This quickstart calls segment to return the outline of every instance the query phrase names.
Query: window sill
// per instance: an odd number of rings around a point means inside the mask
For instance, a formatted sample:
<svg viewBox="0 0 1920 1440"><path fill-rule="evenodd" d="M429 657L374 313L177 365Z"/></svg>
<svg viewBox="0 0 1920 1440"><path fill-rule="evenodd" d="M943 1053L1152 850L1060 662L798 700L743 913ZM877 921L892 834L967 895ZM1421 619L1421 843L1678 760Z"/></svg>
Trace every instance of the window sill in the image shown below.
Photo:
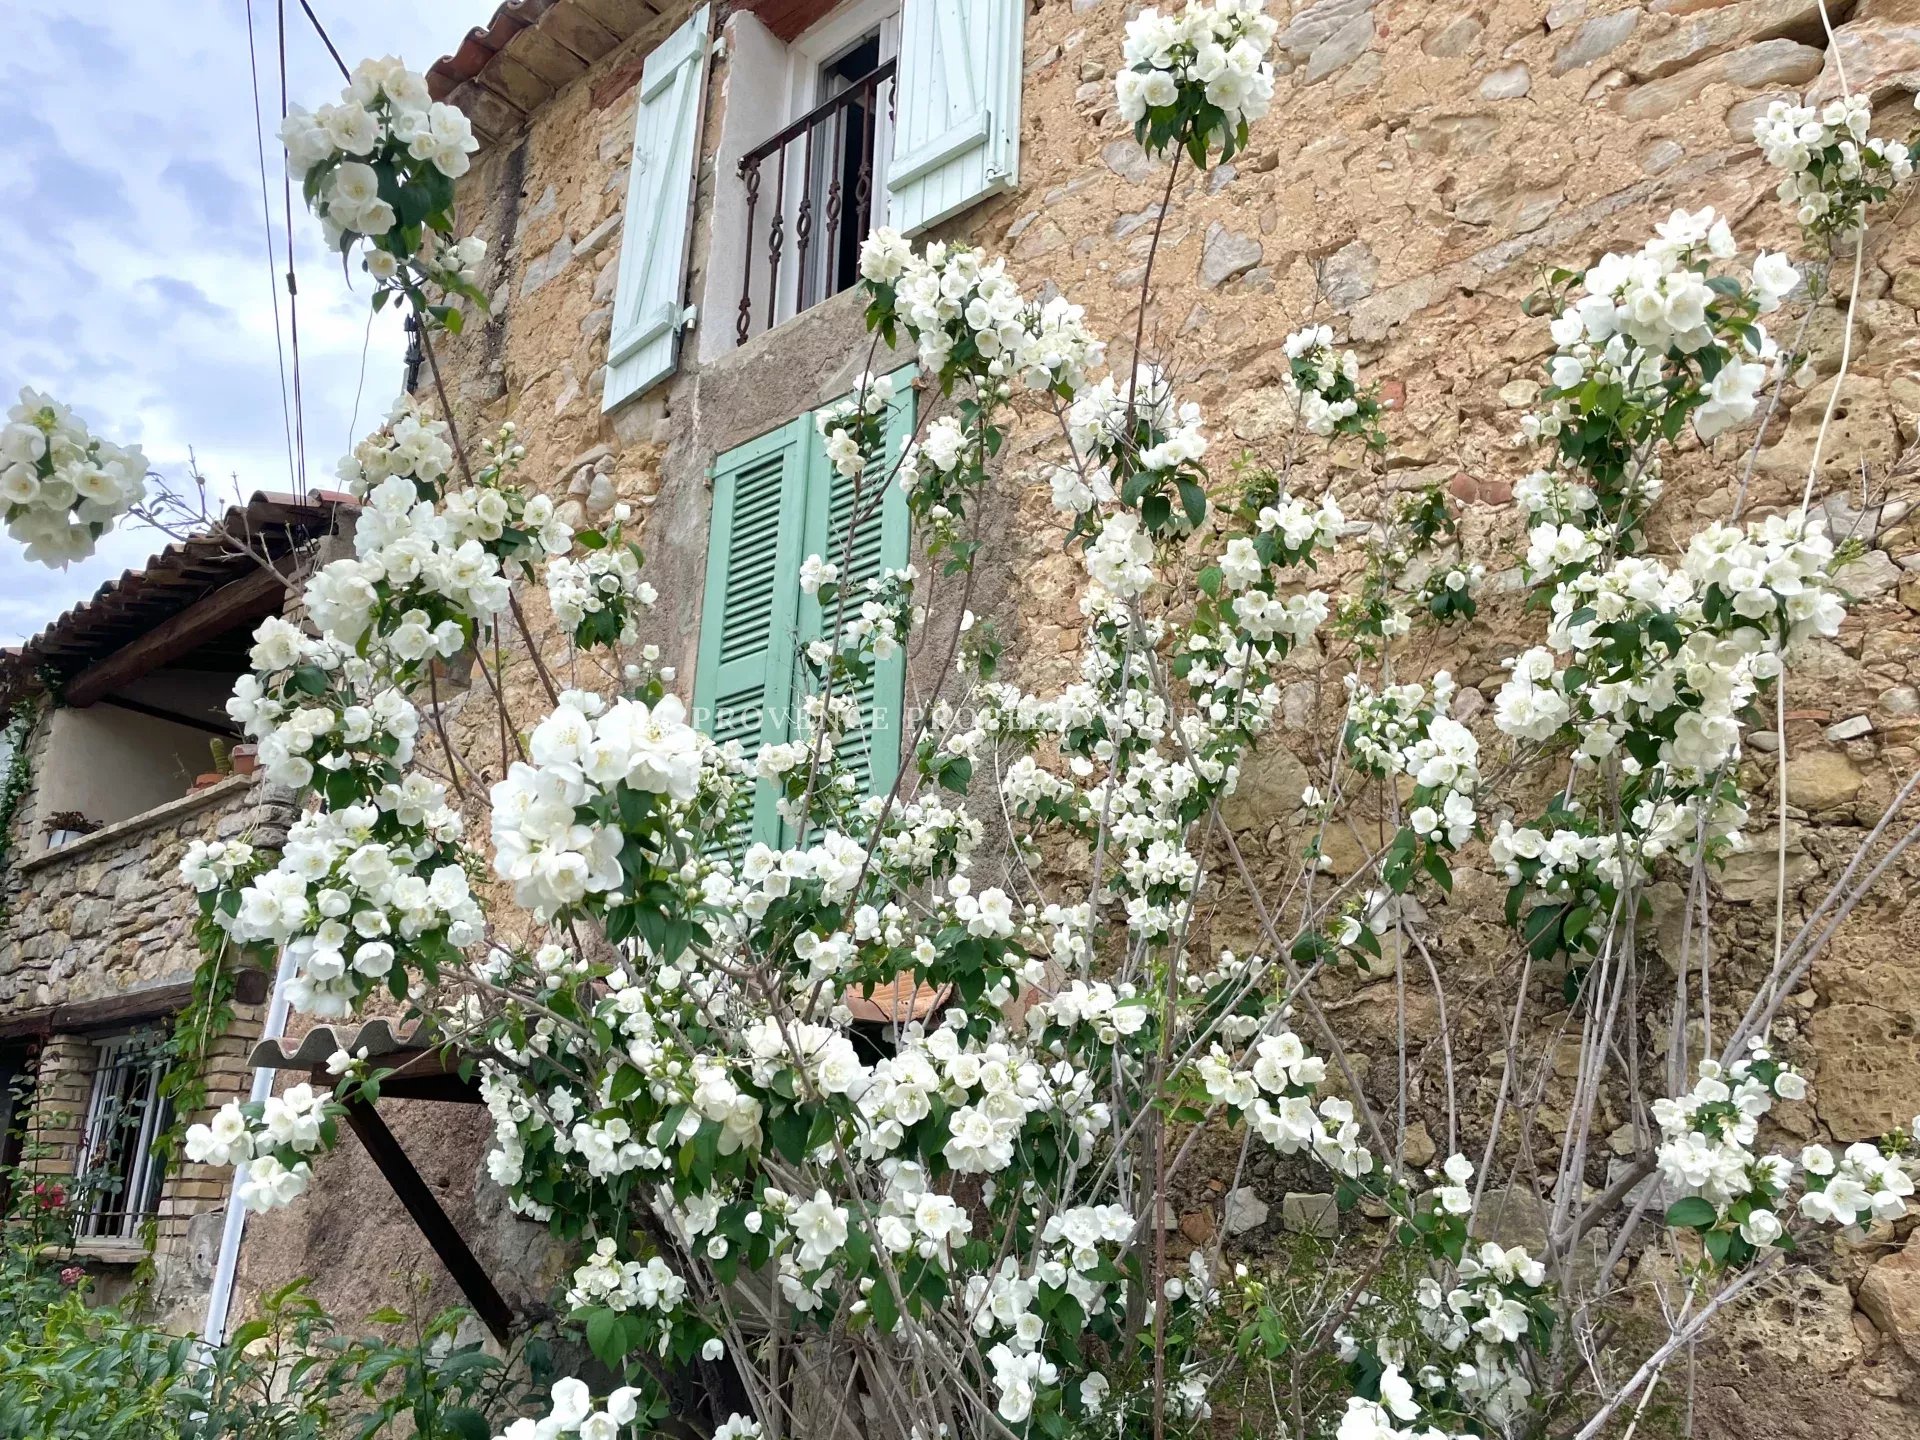
<svg viewBox="0 0 1920 1440"><path fill-rule="evenodd" d="M253 782L255 774L230 776L211 786L192 792L142 813L108 825L98 830L22 859L16 868L23 873L70 859L108 846L129 835L215 805L247 789Z"/></svg>
<svg viewBox="0 0 1920 1440"><path fill-rule="evenodd" d="M70 1254L75 1262L116 1267L134 1267L144 1262L150 1254L143 1244L135 1240L113 1240L97 1239L79 1243L72 1247Z"/></svg>

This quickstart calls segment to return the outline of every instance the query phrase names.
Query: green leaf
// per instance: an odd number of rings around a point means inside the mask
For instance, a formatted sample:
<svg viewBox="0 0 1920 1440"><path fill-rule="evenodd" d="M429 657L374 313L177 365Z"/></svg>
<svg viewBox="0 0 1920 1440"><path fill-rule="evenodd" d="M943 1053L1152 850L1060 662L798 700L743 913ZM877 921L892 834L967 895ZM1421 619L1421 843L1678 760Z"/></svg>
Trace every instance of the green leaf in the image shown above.
<svg viewBox="0 0 1920 1440"><path fill-rule="evenodd" d="M876 1327L884 1333L891 1333L898 1325L899 1313L891 1287L881 1276L867 1296Z"/></svg>
<svg viewBox="0 0 1920 1440"><path fill-rule="evenodd" d="M1179 495L1186 514L1191 523L1197 527L1204 519L1207 507L1205 492L1199 485L1183 477L1178 482Z"/></svg>
<svg viewBox="0 0 1920 1440"><path fill-rule="evenodd" d="M623 1354L620 1317L609 1309L596 1309L588 1315L586 1327L587 1342L595 1356L610 1367L616 1367Z"/></svg>
<svg viewBox="0 0 1920 1440"><path fill-rule="evenodd" d="M1718 1218L1717 1212L1711 1203L1700 1197L1694 1196L1679 1200L1669 1207L1666 1213L1666 1222L1669 1227L1678 1228L1705 1229L1716 1223Z"/></svg>
<svg viewBox="0 0 1920 1440"><path fill-rule="evenodd" d="M768 1127L775 1149L790 1163L799 1164L806 1153L809 1121L796 1107L775 1112L770 1118Z"/></svg>

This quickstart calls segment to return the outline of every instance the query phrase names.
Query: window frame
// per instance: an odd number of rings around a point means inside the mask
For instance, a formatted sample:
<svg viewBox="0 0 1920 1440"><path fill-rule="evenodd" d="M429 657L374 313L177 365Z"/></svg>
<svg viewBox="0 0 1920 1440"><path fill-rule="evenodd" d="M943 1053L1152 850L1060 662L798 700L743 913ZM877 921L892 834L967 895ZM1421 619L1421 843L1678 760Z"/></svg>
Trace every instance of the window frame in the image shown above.
<svg viewBox="0 0 1920 1440"><path fill-rule="evenodd" d="M114 1122L109 1110L141 1097L139 1124L126 1173L112 1172L121 1183L117 1192L89 1192L75 1223L75 1238L80 1243L136 1242L146 1221L158 1217L167 1178L166 1160L155 1151L155 1142L171 1123L171 1104L160 1090L172 1063L167 1051L167 1027L162 1023L149 1023L83 1037L95 1050L88 1080L89 1097L75 1157L75 1185L88 1186L95 1171L95 1152L104 1147L118 1154L103 1127ZM110 1078L136 1071L125 1094L111 1095Z"/></svg>
<svg viewBox="0 0 1920 1440"><path fill-rule="evenodd" d="M826 101L821 73L829 63L870 33L878 33L878 66L899 58L903 0L848 0L788 44L788 100L785 123L790 124ZM888 184L894 140L891 103L875 111L868 233L885 225L890 195ZM815 277L803 274L796 263L790 282L783 279L773 330L834 296L824 293L801 306ZM807 162L804 150L816 141L810 136L805 145L789 147L795 152L785 158L789 190L796 194L804 185ZM809 256L809 270L824 265L828 261L823 244ZM897 71L886 93L898 83Z"/></svg>
<svg viewBox="0 0 1920 1440"><path fill-rule="evenodd" d="M821 69L837 55L869 33L879 32L881 65L898 57L903 32L904 0L847 0L789 40L783 40L749 11L736 11L727 21L754 20L759 34L731 46L717 147L715 183L705 220L708 254L702 290L699 360L707 364L778 330L833 297L820 295L802 309L807 277L794 258L798 200L806 188L806 157L814 141L791 140L777 159L762 162L756 198L738 168L744 157L822 104ZM894 145L893 112L898 69L880 88L873 151L873 192L869 207L868 233L886 223L891 197L888 182ZM783 197L783 257L774 286L771 322L766 319L770 228L776 200ZM739 332L742 298L750 300L746 335ZM806 271L814 270L823 247L809 255Z"/></svg>

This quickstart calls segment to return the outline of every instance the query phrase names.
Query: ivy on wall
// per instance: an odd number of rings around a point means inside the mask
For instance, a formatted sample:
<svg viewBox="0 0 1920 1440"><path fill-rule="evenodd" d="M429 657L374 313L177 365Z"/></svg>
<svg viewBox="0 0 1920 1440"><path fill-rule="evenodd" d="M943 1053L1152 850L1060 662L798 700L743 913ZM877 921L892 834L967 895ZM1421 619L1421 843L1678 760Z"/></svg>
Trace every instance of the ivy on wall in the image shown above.
<svg viewBox="0 0 1920 1440"><path fill-rule="evenodd" d="M41 708L33 700L20 700L5 718L4 728L0 728L0 920L5 920L7 903L5 882L13 862L13 822L29 785L30 771L30 747L28 743Z"/></svg>

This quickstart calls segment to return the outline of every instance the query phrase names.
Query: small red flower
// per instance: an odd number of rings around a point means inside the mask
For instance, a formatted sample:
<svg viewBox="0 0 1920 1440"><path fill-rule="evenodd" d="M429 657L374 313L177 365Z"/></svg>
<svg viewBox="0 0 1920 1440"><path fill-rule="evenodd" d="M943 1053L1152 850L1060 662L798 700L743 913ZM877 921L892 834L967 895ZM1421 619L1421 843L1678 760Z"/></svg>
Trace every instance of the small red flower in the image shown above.
<svg viewBox="0 0 1920 1440"><path fill-rule="evenodd" d="M31 1192L36 1202L44 1209L58 1209L64 1206L66 1199L64 1188L59 1184L42 1181L35 1184Z"/></svg>

